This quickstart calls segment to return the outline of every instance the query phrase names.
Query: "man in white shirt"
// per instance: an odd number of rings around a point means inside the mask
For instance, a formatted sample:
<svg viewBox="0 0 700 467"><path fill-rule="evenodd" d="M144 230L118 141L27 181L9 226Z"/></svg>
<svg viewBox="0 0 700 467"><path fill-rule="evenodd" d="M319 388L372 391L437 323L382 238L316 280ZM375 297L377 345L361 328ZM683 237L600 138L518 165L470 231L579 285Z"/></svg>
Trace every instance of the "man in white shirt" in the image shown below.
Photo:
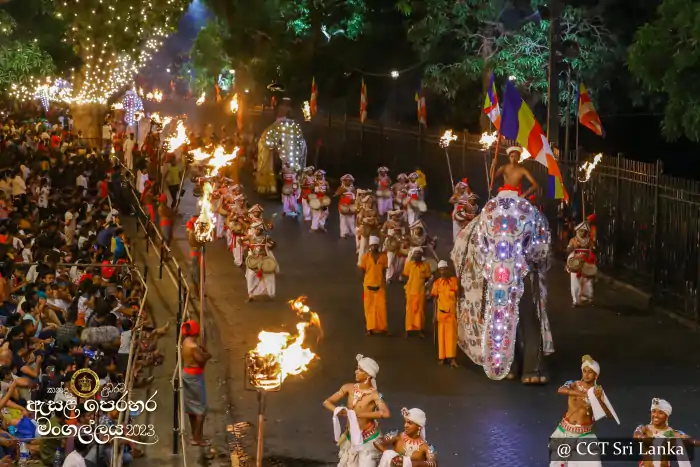
<svg viewBox="0 0 700 467"><path fill-rule="evenodd" d="M26 185L23 177L20 171L16 171L14 179L12 181L12 192L14 200L24 205L26 202Z"/></svg>
<svg viewBox="0 0 700 467"><path fill-rule="evenodd" d="M64 219L64 224L65 228L64 231L67 245L72 245L77 224L77 210L75 206L71 206L65 214Z"/></svg>
<svg viewBox="0 0 700 467"><path fill-rule="evenodd" d="M130 171L133 171L133 151L135 147L136 143L134 133L130 133L128 139L124 142L123 147L125 164Z"/></svg>

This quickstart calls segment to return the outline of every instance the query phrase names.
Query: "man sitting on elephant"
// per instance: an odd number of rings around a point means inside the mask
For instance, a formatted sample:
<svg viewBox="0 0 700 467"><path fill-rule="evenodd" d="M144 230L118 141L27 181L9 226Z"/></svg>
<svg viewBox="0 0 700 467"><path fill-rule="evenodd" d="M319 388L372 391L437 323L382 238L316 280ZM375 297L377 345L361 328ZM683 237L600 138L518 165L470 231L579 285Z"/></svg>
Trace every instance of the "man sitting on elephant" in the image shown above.
<svg viewBox="0 0 700 467"><path fill-rule="evenodd" d="M509 163L500 167L496 170L497 157L494 157L491 168L491 185L488 191L492 190L496 177L503 175L503 185L498 191L516 191L521 198L528 198L531 194L535 194L539 188L539 185L530 172L523 166L519 163L523 148L514 146L507 149L507 154ZM530 184L530 188L523 193L522 190L522 178L526 178Z"/></svg>

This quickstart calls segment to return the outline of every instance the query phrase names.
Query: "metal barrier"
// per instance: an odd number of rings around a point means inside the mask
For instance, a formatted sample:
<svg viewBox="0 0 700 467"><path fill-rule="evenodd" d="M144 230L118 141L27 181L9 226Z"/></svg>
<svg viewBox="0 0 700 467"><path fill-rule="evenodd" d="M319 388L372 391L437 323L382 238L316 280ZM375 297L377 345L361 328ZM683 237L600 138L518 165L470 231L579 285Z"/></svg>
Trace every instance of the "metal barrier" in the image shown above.
<svg viewBox="0 0 700 467"><path fill-rule="evenodd" d="M132 171L119 162L122 171L128 175L126 184L132 198L130 205L135 212L137 220L137 232L143 228L146 240L146 253L149 254L152 246L159 260L159 269L158 278L162 279L164 270L178 291L178 307L176 333L175 367L171 381L173 388L173 455L178 454L182 445L183 465L187 465L183 424L186 417L184 411L184 399L182 391L182 362L181 345L182 341L181 328L182 324L189 316L189 309L190 288L184 275L182 268L174 257L170 248L166 243L160 231L144 210L140 200L140 194L134 185L136 178ZM160 180L155 185L159 190L161 186Z"/></svg>

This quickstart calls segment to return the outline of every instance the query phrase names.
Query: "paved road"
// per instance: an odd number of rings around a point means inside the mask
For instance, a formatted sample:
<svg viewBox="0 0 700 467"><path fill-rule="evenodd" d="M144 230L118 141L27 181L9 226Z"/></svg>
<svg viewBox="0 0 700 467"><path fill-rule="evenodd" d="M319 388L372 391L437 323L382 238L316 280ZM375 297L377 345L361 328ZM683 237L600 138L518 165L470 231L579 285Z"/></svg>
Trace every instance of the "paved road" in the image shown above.
<svg viewBox="0 0 700 467"><path fill-rule="evenodd" d="M427 437L440 453L440 467L493 466L547 466L547 440L565 411L566 399L555 394L560 383L580 376L580 356L590 354L600 362L602 383L623 423L619 426L609 420L599 423L598 435L628 437L638 424L647 422L651 398L664 397L675 407L671 425L700 437L698 418L700 403L700 351L696 334L661 316L651 315L641 308L629 291L597 287L595 308L571 309L567 275L555 264L549 276L549 310L556 352L549 360L553 383L545 387L525 387L515 382L487 380L482 370L462 355L459 370L438 366L432 339L392 337L365 337L361 295L361 278L355 265L354 241L338 239L337 211L332 209L328 234L313 234L298 221L278 218L272 235L279 245L275 253L281 266L275 303L247 303L243 271L236 268L222 240L208 247L207 272L209 347L214 349L219 364L210 371L221 371L226 383L210 391L229 391L234 421L256 423L256 394L244 391L242 355L255 345L260 330L293 330L296 319L284 302L300 295L308 295L311 307L321 315L326 337L315 350L321 357L303 377L289 377L282 391L269 397L265 455L280 462L272 465L296 466L331 465L337 461L330 415L320 403L344 383L352 381L358 352L376 359L380 366L378 385L393 413L392 419L381 423L384 431L401 427L400 408L420 407L427 413ZM403 288L393 283L388 292L390 330L401 336L404 311ZM198 211L190 189L181 206L183 216L177 230L175 244L182 259L188 250L183 226L189 215ZM450 226L446 220L428 217L429 232L443 239L451 239ZM267 216L282 209L279 202L263 202ZM443 241L439 253L445 259L450 245ZM249 445L255 433L247 434ZM212 429L223 433L223 425Z"/></svg>

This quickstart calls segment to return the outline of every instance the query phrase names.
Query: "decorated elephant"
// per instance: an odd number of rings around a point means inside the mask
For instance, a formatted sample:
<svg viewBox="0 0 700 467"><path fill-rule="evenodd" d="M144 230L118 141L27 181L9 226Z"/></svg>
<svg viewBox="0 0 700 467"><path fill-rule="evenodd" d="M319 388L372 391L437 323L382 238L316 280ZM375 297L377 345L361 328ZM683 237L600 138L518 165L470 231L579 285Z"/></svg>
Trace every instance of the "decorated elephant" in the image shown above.
<svg viewBox="0 0 700 467"><path fill-rule="evenodd" d="M259 139L255 178L256 192L263 194L277 194L277 175L281 166L281 162L287 162L292 169L297 173L306 165L307 147L300 124L292 119L278 118L274 123L264 130Z"/></svg>
<svg viewBox="0 0 700 467"><path fill-rule="evenodd" d="M481 213L458 234L451 256L462 288L457 309L459 347L477 364L483 367L487 377L495 380L520 378L524 384L541 384L549 382L543 357L554 352L553 343L546 308L546 273L549 268L550 252L550 234L547 221L541 212L513 191L502 191L487 203Z"/></svg>

